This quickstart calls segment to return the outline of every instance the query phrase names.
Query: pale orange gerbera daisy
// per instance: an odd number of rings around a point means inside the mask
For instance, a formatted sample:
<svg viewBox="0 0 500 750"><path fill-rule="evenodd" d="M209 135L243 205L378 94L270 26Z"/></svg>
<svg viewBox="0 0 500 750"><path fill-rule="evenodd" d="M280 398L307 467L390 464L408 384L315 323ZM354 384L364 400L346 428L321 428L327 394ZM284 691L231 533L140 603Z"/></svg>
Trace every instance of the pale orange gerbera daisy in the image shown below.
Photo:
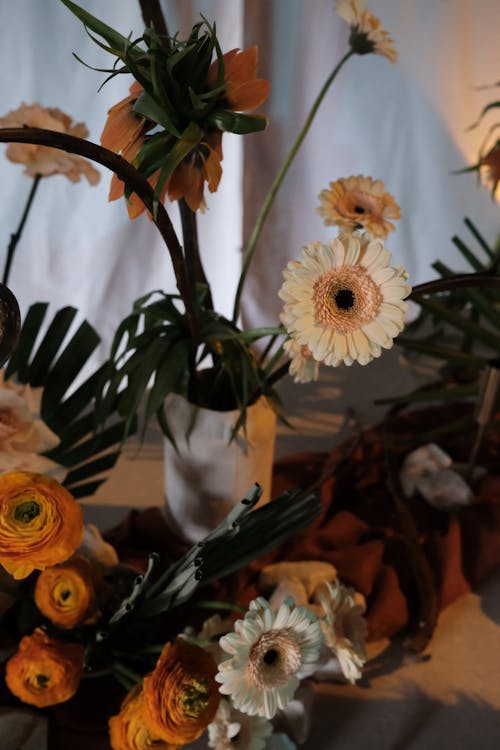
<svg viewBox="0 0 500 750"><path fill-rule="evenodd" d="M335 182L330 182L329 189L322 190L319 196L321 203L317 210L322 217L326 225L335 225L348 230L363 228L375 237L386 238L389 231L394 231L395 227L388 219L401 219L400 209L391 194L385 191L384 183L380 180L374 180L370 177L358 175L347 178L341 178Z"/></svg>
<svg viewBox="0 0 500 750"><path fill-rule="evenodd" d="M360 0L337 0L335 10L351 27L350 45L357 54L367 54L372 52L384 56L392 62L396 62L398 54L394 46L394 42L389 33L382 29L380 20L364 8Z"/></svg>
<svg viewBox="0 0 500 750"><path fill-rule="evenodd" d="M313 243L303 248L300 262L290 261L282 274L285 280L278 294L285 303L281 321L298 344L307 346L316 360L332 366L349 365L356 361L363 365L380 356L383 348L392 348L394 338L403 328L407 305L402 301L411 290L407 283L407 272L400 266L390 266L391 255L384 247L383 242L368 235L342 234L327 244Z"/></svg>
<svg viewBox="0 0 500 750"><path fill-rule="evenodd" d="M25 173L34 177L38 175L45 177L55 174L62 174L72 182L79 182L83 175L91 185L96 185L100 179L100 174L88 160L74 154L58 149L42 145L23 143L11 143L7 145L6 156L10 161L25 165ZM0 118L0 128L29 127L41 128L86 139L89 133L84 123L73 123L72 118L57 108L46 108L37 103L30 105L22 103L18 108L7 113L4 117Z"/></svg>

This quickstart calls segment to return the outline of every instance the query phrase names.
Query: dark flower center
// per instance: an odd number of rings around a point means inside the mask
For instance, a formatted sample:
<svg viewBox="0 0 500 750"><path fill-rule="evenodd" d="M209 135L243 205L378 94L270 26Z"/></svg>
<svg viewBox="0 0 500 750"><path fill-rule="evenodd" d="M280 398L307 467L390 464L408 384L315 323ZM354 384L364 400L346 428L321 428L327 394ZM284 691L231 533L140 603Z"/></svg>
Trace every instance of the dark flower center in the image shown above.
<svg viewBox="0 0 500 750"><path fill-rule="evenodd" d="M365 209L361 206L360 205L356 205L353 210L357 214L363 214L365 213Z"/></svg>
<svg viewBox="0 0 500 750"><path fill-rule="evenodd" d="M270 649L263 655L263 660L265 664L270 665L274 664L278 659L279 655L276 649Z"/></svg>
<svg viewBox="0 0 500 750"><path fill-rule="evenodd" d="M349 289L340 289L335 293L334 298L335 303L338 309L342 311L349 311L354 305L355 299L353 291Z"/></svg>
<svg viewBox="0 0 500 750"><path fill-rule="evenodd" d="M25 501L16 506L14 513L14 517L16 521L23 523L29 523L40 514L40 507L38 503L34 501Z"/></svg>
<svg viewBox="0 0 500 750"><path fill-rule="evenodd" d="M182 687L179 699L182 706L183 714L187 717L197 719L209 704L210 694L210 690L203 678L191 677Z"/></svg>
<svg viewBox="0 0 500 750"><path fill-rule="evenodd" d="M49 683L49 679L46 675L42 674L37 674L36 676L36 680L38 687L43 688L47 687L48 683Z"/></svg>
<svg viewBox="0 0 500 750"><path fill-rule="evenodd" d="M70 597L71 593L69 590L63 590L61 593L60 597L62 601L65 601Z"/></svg>

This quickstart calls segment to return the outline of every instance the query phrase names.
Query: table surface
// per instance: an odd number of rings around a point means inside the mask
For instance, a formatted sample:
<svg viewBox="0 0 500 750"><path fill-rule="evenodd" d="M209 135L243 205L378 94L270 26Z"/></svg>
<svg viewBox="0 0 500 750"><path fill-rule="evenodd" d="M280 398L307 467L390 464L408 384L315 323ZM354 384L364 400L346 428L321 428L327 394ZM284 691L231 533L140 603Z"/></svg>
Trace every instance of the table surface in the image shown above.
<svg viewBox="0 0 500 750"><path fill-rule="evenodd" d="M362 681L355 686L336 684L315 684L309 739L302 747L306 750L324 750L374 748L378 750L443 750L475 747L479 750L497 750L500 746L500 575L500 570L477 591L462 597L443 612L424 661L410 660L400 640L369 643L369 658ZM301 386L285 381L280 388L286 413L295 427L295 432L279 425L276 455L287 455L305 450L328 451L351 431L347 406L355 403L357 420L362 426L375 422L385 410L372 404L378 382L377 397L406 392L418 383L413 371L396 369L398 353L392 350L368 368L355 367L342 370L325 370L318 383ZM131 507L160 506L163 501L163 442L157 426L151 425L142 448L135 440L129 441L111 477L85 505L85 518L102 529L117 523ZM192 747L203 748L207 744L200 742Z"/></svg>

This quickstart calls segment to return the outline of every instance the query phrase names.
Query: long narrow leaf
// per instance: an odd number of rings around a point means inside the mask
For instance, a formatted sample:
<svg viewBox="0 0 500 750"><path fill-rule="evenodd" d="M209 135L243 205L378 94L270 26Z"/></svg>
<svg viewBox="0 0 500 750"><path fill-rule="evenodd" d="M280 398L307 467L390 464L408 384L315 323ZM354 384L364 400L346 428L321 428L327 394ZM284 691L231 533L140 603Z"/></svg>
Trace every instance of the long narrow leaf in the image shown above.
<svg viewBox="0 0 500 750"><path fill-rule="evenodd" d="M26 383L28 378L28 363L38 335L45 318L48 307L48 303L34 303L29 309L24 321L17 344L10 358L5 374L7 379L13 376L11 375L17 374L17 379L22 383Z"/></svg>
<svg viewBox="0 0 500 750"><path fill-rule="evenodd" d="M32 386L39 386L44 383L51 365L68 333L77 312L76 308L66 307L57 312L45 334L29 367L29 381Z"/></svg>

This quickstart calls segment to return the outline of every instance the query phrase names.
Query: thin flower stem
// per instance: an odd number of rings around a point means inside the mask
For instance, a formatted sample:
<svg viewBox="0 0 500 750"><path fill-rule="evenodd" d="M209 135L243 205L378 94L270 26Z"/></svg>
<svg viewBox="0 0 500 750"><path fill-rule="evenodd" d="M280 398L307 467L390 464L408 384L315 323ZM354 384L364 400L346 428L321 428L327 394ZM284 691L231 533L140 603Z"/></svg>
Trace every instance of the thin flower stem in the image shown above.
<svg viewBox="0 0 500 750"><path fill-rule="evenodd" d="M148 181L127 161L113 152L87 140L59 132L37 128L22 127L24 128L8 128L0 129L0 142L8 142L31 143L48 146L86 157L110 169L138 195L152 216L154 215L154 191ZM171 259L177 285L185 307L188 324L194 341L197 336L197 322L194 304L189 289L181 246L167 212L162 204L158 204L157 217L153 220L164 240Z"/></svg>
<svg viewBox="0 0 500 750"><path fill-rule="evenodd" d="M196 283L205 285L207 292L204 302L204 307L213 310L213 301L210 286L204 270L199 250L199 246L197 226L197 217L196 212L192 211L184 199L178 200L181 221L186 269L187 276L192 286L193 292L196 293Z"/></svg>
<svg viewBox="0 0 500 750"><path fill-rule="evenodd" d="M235 297L233 316L233 322L237 321L239 314L240 302L244 284L257 244L268 214L273 204L276 195L313 121L317 111L323 100L330 86L345 63L355 52L351 49L344 56L336 66L324 84L313 104L311 109L298 136L280 169L265 199L258 216L244 254L242 269Z"/></svg>
<svg viewBox="0 0 500 750"><path fill-rule="evenodd" d="M37 174L34 178L20 222L16 232L11 235L10 241L7 249L7 253L2 283L7 286L15 250L20 239L36 192L41 179L41 175Z"/></svg>

